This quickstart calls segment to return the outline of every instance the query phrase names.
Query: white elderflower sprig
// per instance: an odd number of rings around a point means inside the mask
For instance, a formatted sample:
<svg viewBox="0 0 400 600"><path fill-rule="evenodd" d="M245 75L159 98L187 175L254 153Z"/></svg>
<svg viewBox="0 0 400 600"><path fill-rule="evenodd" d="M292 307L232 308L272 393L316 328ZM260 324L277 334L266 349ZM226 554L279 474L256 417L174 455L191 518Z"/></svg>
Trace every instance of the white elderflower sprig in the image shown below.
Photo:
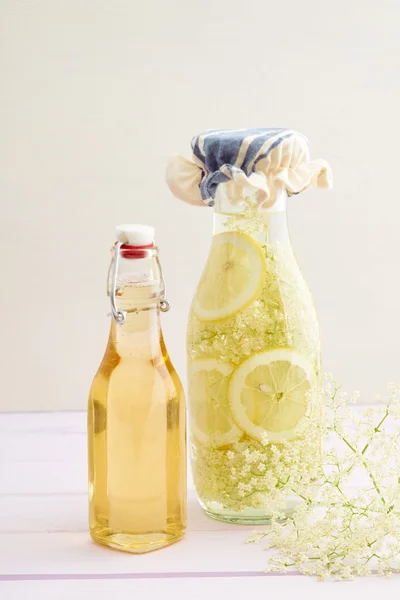
<svg viewBox="0 0 400 600"><path fill-rule="evenodd" d="M347 396L329 373L325 378L325 387L318 392L324 408L322 430L325 440L322 458L323 470L314 478L312 472L307 479L303 473L288 479L279 490L284 495L296 495L303 500L283 522L273 516L267 532L253 534L250 542L264 541L274 552L267 565L268 571L285 571L289 568L322 579L350 579L375 573L389 576L392 572L400 570L400 386L389 384L387 400L380 398L376 406L353 408L348 405L359 399L359 393ZM271 458L277 452L271 446Z"/></svg>

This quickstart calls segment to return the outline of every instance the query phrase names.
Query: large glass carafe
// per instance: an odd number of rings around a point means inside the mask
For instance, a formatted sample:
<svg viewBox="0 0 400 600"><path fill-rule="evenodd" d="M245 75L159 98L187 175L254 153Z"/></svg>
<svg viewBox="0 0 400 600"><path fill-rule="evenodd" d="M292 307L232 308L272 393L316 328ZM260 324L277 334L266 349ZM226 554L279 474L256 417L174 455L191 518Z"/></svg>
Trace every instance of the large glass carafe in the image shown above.
<svg viewBox="0 0 400 600"><path fill-rule="evenodd" d="M245 196L228 211L221 210L220 202L214 216L214 232L209 257L194 297L190 313L187 340L189 408L190 412L191 454L194 482L201 505L209 516L233 522L246 523L267 522L272 514L284 515L290 508L287 491L291 481L304 482L318 476L321 441L319 425L320 411L316 391L320 370L320 343L318 322L312 296L301 272L291 246L286 217L286 190L282 192L272 208L260 212L251 196Z"/></svg>

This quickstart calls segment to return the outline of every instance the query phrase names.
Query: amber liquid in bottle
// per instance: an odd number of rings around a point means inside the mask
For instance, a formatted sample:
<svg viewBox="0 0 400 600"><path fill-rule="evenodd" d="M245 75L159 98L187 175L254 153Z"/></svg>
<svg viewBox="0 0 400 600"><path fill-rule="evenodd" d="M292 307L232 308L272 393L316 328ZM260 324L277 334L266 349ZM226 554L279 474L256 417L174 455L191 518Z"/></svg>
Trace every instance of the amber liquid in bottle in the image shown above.
<svg viewBox="0 0 400 600"><path fill-rule="evenodd" d="M170 544L182 538L186 525L186 457L185 402L181 383L168 356L161 331L159 306L156 283L132 281L118 287L118 307L126 312L126 322L121 325L112 320L110 334L105 354L90 391L88 415L89 463L90 534L95 541L113 548L135 553L147 552Z"/></svg>

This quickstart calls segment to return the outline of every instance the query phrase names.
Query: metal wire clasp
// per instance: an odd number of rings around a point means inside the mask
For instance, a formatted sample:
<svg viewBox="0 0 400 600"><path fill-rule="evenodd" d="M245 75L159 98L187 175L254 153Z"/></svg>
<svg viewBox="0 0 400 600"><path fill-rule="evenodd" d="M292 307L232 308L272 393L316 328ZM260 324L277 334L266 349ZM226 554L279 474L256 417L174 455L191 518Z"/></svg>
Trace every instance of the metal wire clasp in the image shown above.
<svg viewBox="0 0 400 600"><path fill-rule="evenodd" d="M118 264L119 264L120 248L125 244L122 242L117 242L114 247L114 257L112 263L110 290L111 314L117 324L121 325L125 323L127 316L126 311L119 310L116 303L117 282ZM170 304L166 297L166 286L160 261L159 260L157 254L156 254L155 258L159 272L161 288L159 296L160 300L160 308L161 312L168 312L170 309Z"/></svg>
<svg viewBox="0 0 400 600"><path fill-rule="evenodd" d="M120 249L123 244L122 242L116 242L114 249L114 258L112 267L112 271L110 288L110 292L111 308L112 316L117 324L124 324L126 320L127 313L124 311L118 309L116 303L116 285L118 269L119 257L119 253Z"/></svg>
<svg viewBox="0 0 400 600"><path fill-rule="evenodd" d="M161 312L168 312L170 309L170 305L169 301L165 298L166 294L166 286L160 261L159 260L158 256L156 256L156 259L157 265L159 269L161 286L160 297L160 308Z"/></svg>

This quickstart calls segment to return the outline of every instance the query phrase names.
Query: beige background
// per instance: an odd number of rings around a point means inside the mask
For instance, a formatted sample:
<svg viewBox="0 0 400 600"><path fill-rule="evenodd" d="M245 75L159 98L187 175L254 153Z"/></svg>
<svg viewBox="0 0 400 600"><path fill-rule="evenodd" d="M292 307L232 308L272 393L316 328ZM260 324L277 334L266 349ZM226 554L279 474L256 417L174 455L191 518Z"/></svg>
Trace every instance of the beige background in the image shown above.
<svg viewBox="0 0 400 600"><path fill-rule="evenodd" d="M290 201L289 214L293 243L317 302L323 334L325 367L350 388L360 388L369 397L384 389L387 380L400 380L399 250L400 193L398 189L400 78L400 2L396 0L275 1L259 0L161 0L149 2L136 0L0 0L1 77L0 146L1 248L1 410L50 410L84 408L89 385L105 348L108 327L105 279L116 222L143 222L155 225L173 310L162 319L170 353L183 379L185 371L184 335L189 304L207 254L212 226L212 210L191 208L171 197L164 183L165 156L176 151L189 155L190 137L206 128L280 126L298 129L308 135L313 156L328 159L333 167L335 188L331 193L312 191Z"/></svg>

